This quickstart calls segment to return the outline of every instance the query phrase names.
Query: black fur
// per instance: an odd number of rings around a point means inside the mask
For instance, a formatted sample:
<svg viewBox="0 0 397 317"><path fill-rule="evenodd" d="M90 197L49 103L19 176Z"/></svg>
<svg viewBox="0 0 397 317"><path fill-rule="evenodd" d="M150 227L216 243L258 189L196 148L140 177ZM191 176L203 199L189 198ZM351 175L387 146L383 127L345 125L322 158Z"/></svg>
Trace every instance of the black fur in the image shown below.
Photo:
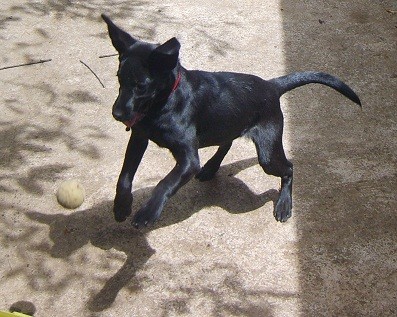
<svg viewBox="0 0 397 317"><path fill-rule="evenodd" d="M318 83L330 86L361 106L359 98L348 86L338 79L325 73L313 72L296 73L267 81L252 75L227 72L210 72L187 70L181 66L178 59L180 44L174 37L160 46L136 40L118 27L107 16L101 15L108 26L109 34L113 44L119 54L119 66L118 75L120 86L119 95L113 106L113 115L115 119L122 122L132 129L121 173L118 180L114 207L115 220L123 221L131 214L132 194L132 182L139 164L150 140L162 147L169 148L176 161L176 165L171 171L155 188L150 199L134 216L133 223L136 227L148 226L158 219L168 199L182 186L194 176L201 181L209 180L214 177L224 157L230 148L234 139L243 136L251 138L256 146L259 162L265 172L281 178L281 191L274 210L275 219L284 223L291 215L293 170L292 163L287 160L282 146L283 119L279 99L282 94L297 87L310 83ZM216 145L220 148L213 157L200 169L198 148Z"/></svg>

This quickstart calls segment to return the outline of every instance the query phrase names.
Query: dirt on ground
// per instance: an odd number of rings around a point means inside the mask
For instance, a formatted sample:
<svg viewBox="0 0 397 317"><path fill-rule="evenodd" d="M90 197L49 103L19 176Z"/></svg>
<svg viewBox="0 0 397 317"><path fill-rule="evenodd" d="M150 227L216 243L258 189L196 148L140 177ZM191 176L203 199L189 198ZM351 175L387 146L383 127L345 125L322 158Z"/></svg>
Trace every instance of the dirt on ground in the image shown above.
<svg viewBox="0 0 397 317"><path fill-rule="evenodd" d="M397 4L395 0L261 1L155 0L41 1L11 0L0 3L0 114L0 311L8 311L11 307L39 316L342 316L397 316L397 211L396 207L397 177ZM121 224L114 221L112 211L115 187L129 136L122 124L111 118L111 107L119 91L116 75L118 59L112 46L100 13L107 14L137 38L159 44L176 35L181 43L181 62L188 69L218 70L251 73L266 79L301 70L325 71L341 78L357 92L363 103L362 109L334 91L324 86L312 85L295 90L282 98L285 121L284 141L289 159L294 163L294 209L292 218L285 223L276 223L272 213L279 187L279 179L265 174L258 165L254 145L246 139L236 141L214 180L202 183L192 180L171 199L158 222L147 230L135 230L128 220ZM169 151L150 143L134 182L133 212L148 199L153 188L175 164ZM86 191L85 202L76 210L63 209L57 202L55 194L60 182L78 178ZM213 154L216 148L199 150L202 164ZM33 62L38 64L7 68Z"/></svg>

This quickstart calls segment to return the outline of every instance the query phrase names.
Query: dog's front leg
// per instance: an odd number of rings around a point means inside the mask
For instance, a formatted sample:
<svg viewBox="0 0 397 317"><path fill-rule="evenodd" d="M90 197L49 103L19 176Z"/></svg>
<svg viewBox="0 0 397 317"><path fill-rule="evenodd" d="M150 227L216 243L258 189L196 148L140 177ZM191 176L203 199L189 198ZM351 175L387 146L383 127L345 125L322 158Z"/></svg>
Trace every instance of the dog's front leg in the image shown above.
<svg viewBox="0 0 397 317"><path fill-rule="evenodd" d="M148 139L140 136L135 133L132 133L128 144L122 169L118 180L114 202L114 212L115 220L119 222L125 221L127 217L131 214L131 208L133 199L131 191L132 189L132 182L143 155L148 145Z"/></svg>
<svg viewBox="0 0 397 317"><path fill-rule="evenodd" d="M200 166L197 148L192 146L190 147L185 146L184 148L172 152L177 162L175 167L171 171L164 179L160 181L153 191L151 197L145 205L138 211L134 217L132 224L137 228L150 225L158 219L168 199L177 192L179 188L185 184L200 170Z"/></svg>

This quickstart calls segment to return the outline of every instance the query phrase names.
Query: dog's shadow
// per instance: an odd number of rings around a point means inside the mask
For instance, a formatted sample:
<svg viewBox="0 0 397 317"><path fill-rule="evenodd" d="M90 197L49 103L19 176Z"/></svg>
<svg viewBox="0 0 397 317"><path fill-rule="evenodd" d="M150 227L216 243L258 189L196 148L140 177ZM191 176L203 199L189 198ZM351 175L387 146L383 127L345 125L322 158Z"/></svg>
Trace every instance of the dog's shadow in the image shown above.
<svg viewBox="0 0 397 317"><path fill-rule="evenodd" d="M144 230L134 230L129 221L121 224L114 221L112 212L113 202L109 201L100 203L89 209L72 213L68 215L58 214L52 215L36 212L28 212L27 215L31 220L48 225L50 229L50 238L54 244L48 251L52 257L61 258L66 258L89 242L93 245L104 250L115 249L125 253L127 258L123 265L116 274L110 278L99 292L93 295L87 304L89 311L101 311L111 306L120 290L132 281L134 289L139 289L139 281L133 281L135 274L148 260L155 251L149 245L146 238L147 232L153 230L183 221L203 208L209 206L219 206L231 213L240 213L252 211L271 201L275 202L279 191L272 189L258 195L254 193L240 180L232 175L258 163L255 157L223 166L214 180L202 183L196 180L191 182L182 188L178 194L167 205L160 220L151 228ZM133 205L134 211L149 197L153 187L134 190L134 201ZM190 198L180 199L185 196Z"/></svg>

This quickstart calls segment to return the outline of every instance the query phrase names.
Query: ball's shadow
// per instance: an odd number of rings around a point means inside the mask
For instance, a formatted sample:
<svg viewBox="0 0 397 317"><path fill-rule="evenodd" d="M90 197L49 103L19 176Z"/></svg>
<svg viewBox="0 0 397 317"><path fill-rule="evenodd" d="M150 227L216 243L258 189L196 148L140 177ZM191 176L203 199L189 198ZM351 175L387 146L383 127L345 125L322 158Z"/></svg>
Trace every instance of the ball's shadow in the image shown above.
<svg viewBox="0 0 397 317"><path fill-rule="evenodd" d="M257 164L257 158L252 158L222 166L214 180L207 182L192 181L181 189L170 201L166 206L161 218L154 226L143 230L137 230L132 227L129 219L123 223L114 222L112 211L113 201L106 201L98 204L89 209L75 212L68 215L60 214L50 215L38 212L27 212L27 216L34 221L48 225L50 229L50 238L53 244L47 251L52 257L61 258L66 258L89 242L93 245L103 250L116 249L126 254L127 258L122 267L105 284L100 291L93 295L87 304L89 311L101 311L111 306L120 290L127 286L134 291L140 288L139 281L130 282L135 279L135 274L148 260L155 251L149 245L146 238L147 232L183 221L206 206L218 206L232 213L242 213L251 211L261 207L269 201L276 201L278 194L278 190L272 189L258 195L254 193L240 180L234 176L237 172ZM133 214L149 197L153 187L134 190Z"/></svg>

